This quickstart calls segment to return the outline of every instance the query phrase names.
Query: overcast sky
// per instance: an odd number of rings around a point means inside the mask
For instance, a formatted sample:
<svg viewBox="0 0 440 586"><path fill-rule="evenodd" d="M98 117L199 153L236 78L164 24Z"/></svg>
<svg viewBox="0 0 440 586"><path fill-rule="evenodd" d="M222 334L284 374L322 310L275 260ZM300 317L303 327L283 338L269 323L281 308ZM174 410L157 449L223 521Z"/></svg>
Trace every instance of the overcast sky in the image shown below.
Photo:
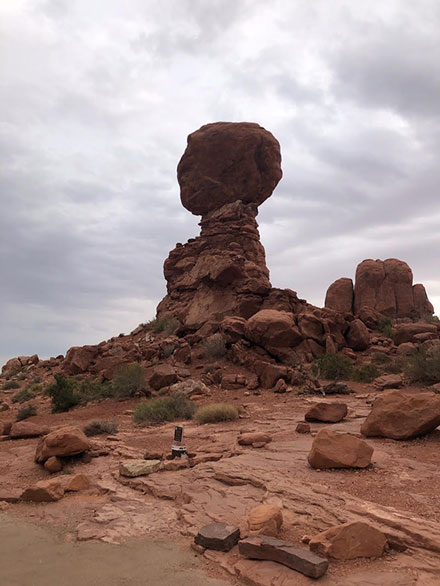
<svg viewBox="0 0 440 586"><path fill-rule="evenodd" d="M91 344L132 329L152 317L165 291L162 264L173 246L199 234L198 219L181 207L175 169L186 144L186 136L205 123L217 121L256 121L273 133L281 143L284 176L271 198L261 206L258 219L273 286L293 288L303 298L322 307L327 286L341 276L353 277L356 265L364 259L397 257L410 263L416 282L423 282L436 309L440 311L439 247L440 243L440 3L436 0L169 0L1 0L0 4L1 114L0 136L1 212L0 364L15 355L37 353L43 357L64 353L72 345Z"/></svg>

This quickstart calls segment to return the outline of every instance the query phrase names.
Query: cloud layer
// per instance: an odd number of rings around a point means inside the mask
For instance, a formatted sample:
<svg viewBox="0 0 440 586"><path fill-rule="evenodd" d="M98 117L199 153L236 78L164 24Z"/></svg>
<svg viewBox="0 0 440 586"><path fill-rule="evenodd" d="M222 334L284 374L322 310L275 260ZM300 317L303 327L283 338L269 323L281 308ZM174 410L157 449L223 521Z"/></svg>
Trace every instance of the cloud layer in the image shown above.
<svg viewBox="0 0 440 586"><path fill-rule="evenodd" d="M181 207L175 170L188 134L205 123L218 120L255 121L272 131L282 144L284 178L273 195L260 209L260 229L274 286L295 288L300 296L322 306L327 285L340 276L351 276L362 259L398 257L412 266L416 282L425 283L429 296L440 312L440 277L438 270L440 204L438 200L440 139L440 7L436 0L355 3L348 0L307 2L239 0L152 0L41 1L19 0L0 6L1 85L0 168L2 211L0 218L2 287L0 293L0 363L15 355L37 352L42 356L64 353L69 346L96 342L132 328L151 317L165 290L161 267L171 247L198 234L197 219Z"/></svg>

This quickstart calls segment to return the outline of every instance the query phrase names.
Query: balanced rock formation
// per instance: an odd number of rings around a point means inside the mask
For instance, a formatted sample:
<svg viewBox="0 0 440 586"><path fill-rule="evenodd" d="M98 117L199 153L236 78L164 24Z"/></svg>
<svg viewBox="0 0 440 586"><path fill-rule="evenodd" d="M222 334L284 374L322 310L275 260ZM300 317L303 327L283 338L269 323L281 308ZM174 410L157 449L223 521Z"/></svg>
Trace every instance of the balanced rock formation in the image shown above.
<svg viewBox="0 0 440 586"><path fill-rule="evenodd" d="M35 461L41 463L53 456L62 457L66 457L80 454L86 451L90 448L90 442L81 429L73 427L66 427L56 430L41 438L36 448Z"/></svg>
<svg viewBox="0 0 440 586"><path fill-rule="evenodd" d="M411 269L406 262L394 258L383 261L368 259L361 262L357 267L354 287L351 279L345 278L338 279L328 288L325 301L325 307L339 311L351 312L358 315L362 309L367 308L385 316L419 318L424 315L433 313L433 307L428 298L423 284L413 284L413 275Z"/></svg>
<svg viewBox="0 0 440 586"><path fill-rule="evenodd" d="M282 175L279 143L270 132L253 123L221 123L207 124L189 136L186 150L178 166L178 179L181 189L181 200L184 207L196 215L201 215L201 235L188 241L185 245L178 244L165 262L164 269L168 294L158 307L158 314L172 314L185 326L196 329L209 320L218 320L227 315L237 315L248 318L261 307L263 296L267 296L271 288L264 249L260 242L256 219L257 207L270 196Z"/></svg>

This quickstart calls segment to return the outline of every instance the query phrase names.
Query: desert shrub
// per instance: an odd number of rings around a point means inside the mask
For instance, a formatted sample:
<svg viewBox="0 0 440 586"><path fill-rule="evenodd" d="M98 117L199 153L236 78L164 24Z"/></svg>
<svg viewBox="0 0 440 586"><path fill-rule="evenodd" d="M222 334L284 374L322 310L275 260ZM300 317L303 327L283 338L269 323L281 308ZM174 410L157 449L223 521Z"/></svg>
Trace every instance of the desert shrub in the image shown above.
<svg viewBox="0 0 440 586"><path fill-rule="evenodd" d="M381 372L378 367L374 364L368 364L355 369L352 377L354 381L361 382L370 383L381 374Z"/></svg>
<svg viewBox="0 0 440 586"><path fill-rule="evenodd" d="M389 363L385 364L383 367L383 371L388 374L397 374L402 373L405 367L405 358L403 357L396 357L398 358L391 359Z"/></svg>
<svg viewBox="0 0 440 586"><path fill-rule="evenodd" d="M11 399L13 403L23 403L32 399L35 397L35 393L33 389L34 385L22 389L15 394Z"/></svg>
<svg viewBox="0 0 440 586"><path fill-rule="evenodd" d="M194 413L195 408L193 403L182 393L174 393L168 396L159 397L148 402L142 402L137 405L134 410L133 419L137 424L148 423L160 423L166 421L173 421L177 419L191 419Z"/></svg>
<svg viewBox="0 0 440 586"><path fill-rule="evenodd" d="M418 382L424 384L432 384L440 382L440 351L438 350L431 354L427 353L425 349L419 348L413 356L409 357L405 370L405 374L410 382Z"/></svg>
<svg viewBox="0 0 440 586"><path fill-rule="evenodd" d="M163 333L167 335L170 335L176 332L180 324L174 317L170 316L161 316L149 321L146 325L147 328L155 333Z"/></svg>
<svg viewBox="0 0 440 586"><path fill-rule="evenodd" d="M112 392L114 397L133 397L138 392L144 389L146 385L145 376L145 368L140 364L137 362L122 366L115 372L112 383Z"/></svg>
<svg viewBox="0 0 440 586"><path fill-rule="evenodd" d="M20 387L20 384L15 381L10 381L10 380L3 384L3 390L9 390L16 389Z"/></svg>
<svg viewBox="0 0 440 586"><path fill-rule="evenodd" d="M67 378L60 374L56 374L54 383L48 386L45 392L51 399L52 403L52 412L64 412L79 404L81 398L78 392L78 384L75 380Z"/></svg>
<svg viewBox="0 0 440 586"><path fill-rule="evenodd" d="M316 359L312 366L312 372L317 376L325 379L332 380L348 379L352 372L353 366L351 360L340 354L324 354L324 355Z"/></svg>
<svg viewBox="0 0 440 586"><path fill-rule="evenodd" d="M116 422L107 420L95 420L85 425L83 428L85 435L89 436L93 436L102 434L111 435L118 433L118 427Z"/></svg>
<svg viewBox="0 0 440 586"><path fill-rule="evenodd" d="M162 353L164 358L168 358L169 357L173 354L176 347L175 344L169 343L170 344L165 344L162 348Z"/></svg>
<svg viewBox="0 0 440 586"><path fill-rule="evenodd" d="M384 317L378 320L377 329L385 336L389 338L392 338L394 333L393 326L391 318L387 317Z"/></svg>
<svg viewBox="0 0 440 586"><path fill-rule="evenodd" d="M438 316L432 314L426 313L428 314L423 314L420 319L428 323L435 323L435 324L439 323L440 320Z"/></svg>
<svg viewBox="0 0 440 586"><path fill-rule="evenodd" d="M83 379L78 384L77 388L80 404L84 405L90 402L98 401L103 399L112 397L114 394L112 383L108 382L102 382L97 380Z"/></svg>
<svg viewBox="0 0 440 586"><path fill-rule="evenodd" d="M375 351L372 355L372 362L375 364L381 365L385 364L390 363L392 359L389 355L384 352L380 351Z"/></svg>
<svg viewBox="0 0 440 586"><path fill-rule="evenodd" d="M202 352L205 359L210 360L221 358L225 355L227 350L225 340L222 334L217 333L211 336L206 339L202 342Z"/></svg>
<svg viewBox="0 0 440 586"><path fill-rule="evenodd" d="M19 421L26 419L37 414L37 408L34 404L30 404L24 407L23 407L18 411L16 416L16 420Z"/></svg>
<svg viewBox="0 0 440 586"><path fill-rule="evenodd" d="M237 419L239 415L239 409L235 406L231 404L221 403L213 404L200 407L195 414L195 419L199 424L214 423L226 421L231 421Z"/></svg>
<svg viewBox="0 0 440 586"><path fill-rule="evenodd" d="M19 380L25 380L26 378L26 374L22 372L20 373L18 373L16 377L18 381Z"/></svg>

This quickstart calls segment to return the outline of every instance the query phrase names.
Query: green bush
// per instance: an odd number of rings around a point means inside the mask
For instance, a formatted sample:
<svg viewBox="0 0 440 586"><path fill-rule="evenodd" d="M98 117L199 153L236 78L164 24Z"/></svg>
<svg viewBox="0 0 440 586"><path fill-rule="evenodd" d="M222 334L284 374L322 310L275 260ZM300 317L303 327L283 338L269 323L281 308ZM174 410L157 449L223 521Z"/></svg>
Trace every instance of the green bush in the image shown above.
<svg viewBox="0 0 440 586"><path fill-rule="evenodd" d="M225 355L227 350L225 340L222 334L217 333L211 336L206 339L202 342L202 352L205 359L210 360L221 358Z"/></svg>
<svg viewBox="0 0 440 586"><path fill-rule="evenodd" d="M385 364L383 367L384 372L388 374L397 374L401 373L404 369L405 365L404 360L406 360L402 357L398 357L398 358L391 359L389 363Z"/></svg>
<svg viewBox="0 0 440 586"><path fill-rule="evenodd" d="M118 428L117 423L113 421L103 420L96 420L89 423L82 428L86 436L93 436L103 434L109 435L113 435L118 432Z"/></svg>
<svg viewBox="0 0 440 586"><path fill-rule="evenodd" d="M378 321L377 328L383 335L389 338L392 338L394 333L392 320L388 317L383 317Z"/></svg>
<svg viewBox="0 0 440 586"><path fill-rule="evenodd" d="M342 380L350 378L353 368L352 362L346 357L340 354L324 354L324 355L316 359L312 366L312 372L317 376L329 380Z"/></svg>
<svg viewBox="0 0 440 586"><path fill-rule="evenodd" d="M176 347L175 344L169 343L170 344L165 344L162 348L162 353L164 358L168 358L169 357L173 354Z"/></svg>
<svg viewBox="0 0 440 586"><path fill-rule="evenodd" d="M174 393L169 396L159 397L148 402L142 402L137 405L134 410L133 419L137 424L148 423L160 423L166 421L173 421L177 419L191 419L195 410L194 404L182 393Z"/></svg>
<svg viewBox="0 0 440 586"><path fill-rule="evenodd" d="M103 382L96 380L84 379L77 383L77 388L80 404L84 405L90 402L98 401L107 398L111 398L114 394L113 385L109 382Z"/></svg>
<svg viewBox="0 0 440 586"><path fill-rule="evenodd" d="M37 408L34 404L30 404L25 407L23 407L18 411L16 416L16 420L19 421L26 419L37 414Z"/></svg>
<svg viewBox="0 0 440 586"><path fill-rule="evenodd" d="M440 349L433 353L427 353L425 349L419 348L417 352L412 356L408 358L408 362L405 369L405 374L410 382L418 382L424 384L434 384L440 382Z"/></svg>
<svg viewBox="0 0 440 586"><path fill-rule="evenodd" d="M200 424L213 423L228 421L231 421L237 419L239 415L239 409L235 406L231 404L221 403L212 404L201 407L196 411L195 416L196 421Z"/></svg>
<svg viewBox="0 0 440 586"><path fill-rule="evenodd" d="M179 328L180 324L178 320L171 316L161 316L147 322L146 327L155 333L163 333L167 335L174 334L177 330Z"/></svg>
<svg viewBox="0 0 440 586"><path fill-rule="evenodd" d="M133 397L138 392L144 390L146 385L145 376L145 370L143 366L138 363L134 363L123 366L116 371L112 383L113 395L116 397Z"/></svg>
<svg viewBox="0 0 440 586"><path fill-rule="evenodd" d="M431 314L423 314L420 319L428 323L435 323L435 324L439 323L440 320L438 316Z"/></svg>
<svg viewBox="0 0 440 586"><path fill-rule="evenodd" d="M379 351L375 351L372 355L372 360L374 364L378 364L381 365L386 364L391 362L391 357L387 354L385 352Z"/></svg>
<svg viewBox="0 0 440 586"><path fill-rule="evenodd" d="M11 399L13 403L23 403L30 400L34 398L36 394L32 388L35 385L32 385L32 387L30 386L20 390Z"/></svg>
<svg viewBox="0 0 440 586"><path fill-rule="evenodd" d="M20 387L20 384L15 381L8 381L2 386L3 390L9 390L16 389Z"/></svg>
<svg viewBox="0 0 440 586"><path fill-rule="evenodd" d="M373 364L368 364L355 369L353 372L353 380L359 382L371 383L374 379L380 376L381 372L377 366Z"/></svg>
<svg viewBox="0 0 440 586"><path fill-rule="evenodd" d="M54 375L55 382L48 386L45 392L51 399L52 403L52 413L67 411L80 403L81 398L78 392L78 384L75 380L67 378L60 374Z"/></svg>

